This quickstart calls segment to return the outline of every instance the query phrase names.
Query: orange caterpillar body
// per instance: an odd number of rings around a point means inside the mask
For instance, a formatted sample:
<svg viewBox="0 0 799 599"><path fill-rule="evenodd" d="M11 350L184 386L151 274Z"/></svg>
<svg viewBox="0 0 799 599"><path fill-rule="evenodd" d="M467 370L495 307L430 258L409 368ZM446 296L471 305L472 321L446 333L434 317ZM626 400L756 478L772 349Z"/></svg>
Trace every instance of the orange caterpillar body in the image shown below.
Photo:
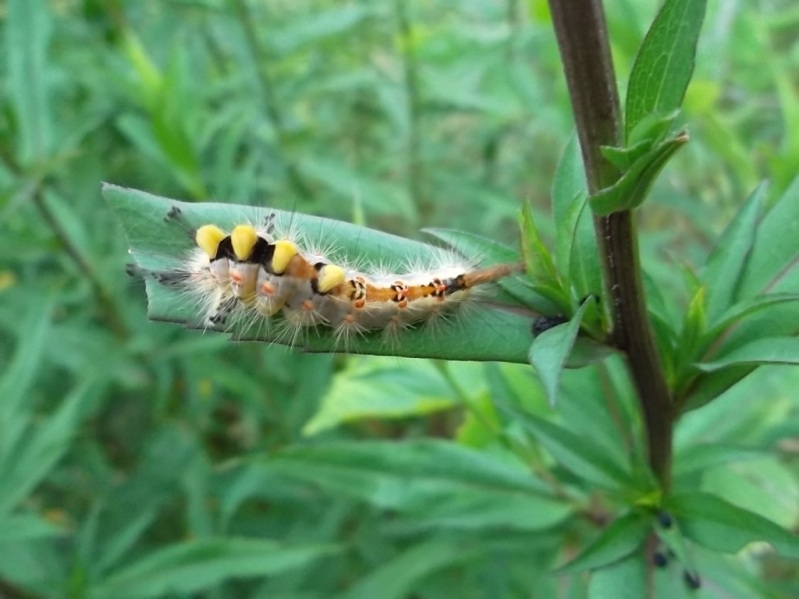
<svg viewBox="0 0 799 599"><path fill-rule="evenodd" d="M305 251L292 241L273 237L268 226L261 229L248 225L238 225L229 233L209 224L197 229L194 236L197 245L185 269L160 275L159 281L169 284L179 283L196 295L204 310L204 327L223 327L232 321L252 322L258 318L270 318L282 313L287 333L295 337L311 326L332 327L336 336L347 340L351 335L383 330L389 335L412 325L428 322L450 310L469 297L474 287L495 281L523 270L520 264L504 264L478 270L462 264L444 265L419 274L368 274L331 263L324 256Z"/></svg>

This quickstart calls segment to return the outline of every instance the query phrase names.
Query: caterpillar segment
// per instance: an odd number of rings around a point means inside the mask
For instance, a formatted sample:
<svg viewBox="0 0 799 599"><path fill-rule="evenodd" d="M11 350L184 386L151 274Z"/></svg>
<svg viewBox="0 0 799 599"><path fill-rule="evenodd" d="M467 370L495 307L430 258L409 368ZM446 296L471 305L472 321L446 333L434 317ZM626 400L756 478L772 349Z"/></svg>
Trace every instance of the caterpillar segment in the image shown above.
<svg viewBox="0 0 799 599"><path fill-rule="evenodd" d="M249 225L238 225L229 234L212 224L205 225L196 230L194 237L197 248L186 270L172 273L174 280L180 279L187 290L194 289L201 297L206 309L206 326L223 327L235 319L250 320L257 316L269 318L282 313L286 334L292 342L310 328L320 326L332 328L335 336L344 341L371 331L384 331L389 338L403 329L435 319L467 299L474 288L523 271L523 265L507 264L472 270L462 266L440 268L428 273L370 275L329 263L325 257L307 253L292 241L274 238L269 231L271 221L263 231Z"/></svg>
<svg viewBox="0 0 799 599"><path fill-rule="evenodd" d="M343 281L343 272L340 268L301 254L298 247L292 242L285 240L274 240L259 233L251 225L239 225L230 233L230 244L233 249L233 255L229 262L231 292L245 308L252 307L260 315L270 317L282 310L287 320L299 326L308 327L327 323L327 319L317 308L317 304L326 305L325 295Z"/></svg>
<svg viewBox="0 0 799 599"><path fill-rule="evenodd" d="M215 225L205 225L195 230L195 242L201 253L192 260L198 266L194 270L194 280L200 291L200 297L206 298L208 305L205 317L205 326L224 326L237 306L237 299L232 290L232 281L230 263L234 253L230 237Z"/></svg>

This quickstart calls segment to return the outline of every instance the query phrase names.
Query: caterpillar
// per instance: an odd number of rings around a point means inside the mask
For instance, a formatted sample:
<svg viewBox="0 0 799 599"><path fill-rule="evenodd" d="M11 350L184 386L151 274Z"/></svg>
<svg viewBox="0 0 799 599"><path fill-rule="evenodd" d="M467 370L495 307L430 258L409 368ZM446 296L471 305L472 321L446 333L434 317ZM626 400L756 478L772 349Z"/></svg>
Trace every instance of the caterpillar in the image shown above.
<svg viewBox="0 0 799 599"><path fill-rule="evenodd" d="M437 255L439 265L416 272L398 273L386 268L366 269L337 263L322 252L305 249L300 237L276 235L274 219L271 215L262 224L240 223L228 231L210 222L191 230L195 246L180 268L152 273L160 284L179 288L194 301L200 316L200 328L227 329L234 325L246 327L276 325L282 330L282 342L293 345L311 330L330 329L335 339L346 348L350 340L380 331L387 340L394 340L401 331L421 325L431 325L450 316L477 288L523 271L521 264L511 262L477 269L456 254L442 252ZM180 208L173 207L166 219L181 220Z"/></svg>

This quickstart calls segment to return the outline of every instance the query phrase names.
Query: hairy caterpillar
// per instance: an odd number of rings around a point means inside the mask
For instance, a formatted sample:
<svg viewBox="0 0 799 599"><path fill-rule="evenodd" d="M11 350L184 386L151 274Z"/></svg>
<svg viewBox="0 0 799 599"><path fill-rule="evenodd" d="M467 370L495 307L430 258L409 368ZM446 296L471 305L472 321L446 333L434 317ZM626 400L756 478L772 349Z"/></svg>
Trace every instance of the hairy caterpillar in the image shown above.
<svg viewBox="0 0 799 599"><path fill-rule="evenodd" d="M150 319L181 323L193 329L228 331L235 340L258 340L292 345L307 351L332 351L469 360L525 361L532 337L530 331L530 287L526 279L507 276L522 271L513 250L470 234L440 230L435 233L458 250L445 250L415 241L337 221L296 213L225 204L180 202L106 184L104 195L124 223L134 264L131 272L144 276L149 301L148 312ZM479 261L465 258L462 253L485 256L495 266L479 267ZM477 305L506 306L508 310L473 308Z"/></svg>
<svg viewBox="0 0 799 599"><path fill-rule="evenodd" d="M455 264L420 273L368 273L336 264L321 254L306 252L295 242L272 235L272 218L264 227L258 228L249 224L238 224L229 234L213 224L201 225L194 233L196 248L188 261L189 268L160 274L160 281L169 284L182 283L187 290L196 292L205 312L203 322L206 327L224 327L230 319L253 321L259 317L270 318L280 313L291 342L308 327L330 327L337 338L345 343L354 336L381 330L390 338L403 329L420 323L429 322L445 314L466 298L476 286L493 282L522 270L519 264L505 264L479 269Z"/></svg>

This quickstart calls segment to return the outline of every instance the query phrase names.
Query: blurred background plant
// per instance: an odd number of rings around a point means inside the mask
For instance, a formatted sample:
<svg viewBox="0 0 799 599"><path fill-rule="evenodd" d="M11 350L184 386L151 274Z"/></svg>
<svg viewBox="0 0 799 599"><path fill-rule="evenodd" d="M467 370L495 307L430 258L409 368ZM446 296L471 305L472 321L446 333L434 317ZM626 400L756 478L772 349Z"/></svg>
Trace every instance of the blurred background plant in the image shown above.
<svg viewBox="0 0 799 599"><path fill-rule="evenodd" d="M583 547L615 510L617 498L579 488L532 433L497 411L491 399L522 407L544 421L567 423L576 443L591 438L618 456L637 439L632 393L616 361L567 373L555 412L529 365L453 363L301 354L280 347L230 343L223 337L146 321L143 286L125 277L126 239L99 195L102 180L178 198L249 203L351 220L410 237L422 226L448 226L504 240L513 238L521 199L545 215L553 172L574 125L545 1L508 0L426 1L8 0L1 5L3 48L0 125L0 597L151 597L202 592L207 597L428 597L581 596L585 578L546 573ZM645 270L669 310L684 311L692 273L744 199L761 179L771 179L766 202L782 195L799 169L799 11L791 0L739 2L711 1L683 114L693 138L660 179L640 216ZM677 468L694 483L790 528L799 518L797 371L765 366L710 405L686 415L677 429ZM694 557L712 596L798 596L797 566L755 546L730 559L696 548ZM607 0L606 8L617 71L623 81L657 7L656 1ZM715 461L710 447L737 447L739 462ZM626 413L608 414L610 395ZM542 484L553 499L535 496Z"/></svg>

